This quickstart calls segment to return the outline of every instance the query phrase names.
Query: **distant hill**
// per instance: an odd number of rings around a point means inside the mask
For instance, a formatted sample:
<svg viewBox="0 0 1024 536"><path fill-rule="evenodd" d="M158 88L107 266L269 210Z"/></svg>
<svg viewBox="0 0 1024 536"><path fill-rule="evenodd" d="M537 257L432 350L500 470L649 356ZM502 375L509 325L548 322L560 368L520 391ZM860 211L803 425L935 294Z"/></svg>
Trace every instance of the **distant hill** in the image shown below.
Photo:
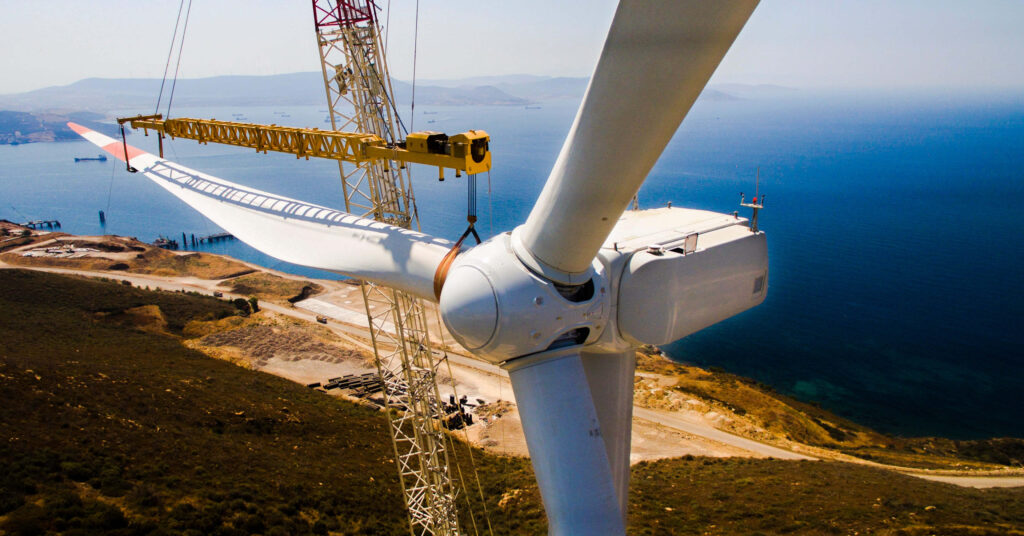
<svg viewBox="0 0 1024 536"><path fill-rule="evenodd" d="M546 80L552 78L548 76L523 74L514 74L510 75L503 75L483 76L449 79L422 79L418 82L427 85L445 87L479 86L488 85L500 86L504 84L514 84L536 82Z"/></svg>
<svg viewBox="0 0 1024 536"><path fill-rule="evenodd" d="M113 134L114 129L111 125L98 122L104 115L90 112L79 112L67 114L49 113L37 113L10 111L0 111L0 145L7 144L17 144L78 139L78 135L69 129L65 123L72 121L85 125L108 134Z"/></svg>
<svg viewBox="0 0 1024 536"><path fill-rule="evenodd" d="M525 105L531 101L510 94L497 87L490 85L447 87L429 85L422 83L417 83L415 92L417 104L434 105L468 106L481 105ZM412 84L404 81L393 80L392 83L396 101L402 105L408 104L412 97Z"/></svg>
<svg viewBox="0 0 1024 536"><path fill-rule="evenodd" d="M477 77L458 79L433 79L425 80L421 83L444 88L464 89L484 85L492 86L510 95L532 102L565 99L581 99L589 85L590 77L555 77L520 74L509 75ZM700 97L705 100L724 101L736 100L742 92L746 97L765 96L767 92L759 90L768 86L751 86L740 84L732 84L728 86L718 86L706 89ZM783 90L789 89L776 86L769 86Z"/></svg>
<svg viewBox="0 0 1024 536"><path fill-rule="evenodd" d="M180 106L322 105L324 101L322 75L318 71L267 76L227 76L178 80L174 95L174 104ZM0 95L0 109L20 111L72 111L85 110L102 113L117 109L154 109L162 80L156 79L113 79L89 78L68 85L49 87L18 94ZM428 105L523 105L528 101L506 93L497 87L486 85L463 87L441 87L417 84L416 95L418 103ZM396 100L402 103L408 102L412 96L411 84L395 80L394 87ZM169 97L170 89L169 85L164 88L164 104Z"/></svg>
<svg viewBox="0 0 1024 536"><path fill-rule="evenodd" d="M23 143L76 139L63 123L73 120L110 134L115 134L110 125L98 122L112 111L129 109L142 111L154 109L161 84L160 79L117 79L89 78L64 86L54 86L17 94L0 95L0 144ZM493 105L520 106L552 100L581 99L589 85L589 77L554 77L518 74L457 79L431 79L418 81L415 91L417 105L468 106ZM266 76L226 76L179 80L174 90L174 104L180 106L323 105L322 73L305 72ZM705 89L701 96L702 100L722 101L783 97L795 93L795 89L766 85L728 84ZM395 99L400 106L407 106L414 94L411 82L392 80ZM171 87L164 86L164 104L170 96Z"/></svg>
<svg viewBox="0 0 1024 536"><path fill-rule="evenodd" d="M429 79L419 81L416 86L417 104L466 106L483 105L521 105L557 99L580 99L585 92L589 82L588 77L554 77L518 74L457 79ZM322 74L317 71L265 76L226 76L179 80L174 90L174 104L181 106L323 105ZM17 94L0 95L0 110L31 112L64 112L85 110L104 114L117 109L133 109L146 110L154 108L161 83L160 79L121 79L89 78L64 86L54 86ZM707 88L702 95L702 99L720 101L784 96L794 93L796 89L765 85L726 84ZM408 81L393 80L396 101L406 105L412 98L412 84ZM170 84L164 87L164 103L169 96Z"/></svg>

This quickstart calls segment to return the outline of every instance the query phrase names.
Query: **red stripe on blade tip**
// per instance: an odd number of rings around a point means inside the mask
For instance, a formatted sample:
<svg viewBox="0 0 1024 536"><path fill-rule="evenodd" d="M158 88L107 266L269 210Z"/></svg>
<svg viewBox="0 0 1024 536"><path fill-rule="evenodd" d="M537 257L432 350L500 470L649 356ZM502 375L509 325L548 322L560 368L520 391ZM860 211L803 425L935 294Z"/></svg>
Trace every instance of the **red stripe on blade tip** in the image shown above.
<svg viewBox="0 0 1024 536"><path fill-rule="evenodd" d="M123 146L122 142L114 142L101 147L102 149L112 154L116 158L120 160L125 161ZM147 153L147 152L129 145L127 146L128 158L133 158Z"/></svg>

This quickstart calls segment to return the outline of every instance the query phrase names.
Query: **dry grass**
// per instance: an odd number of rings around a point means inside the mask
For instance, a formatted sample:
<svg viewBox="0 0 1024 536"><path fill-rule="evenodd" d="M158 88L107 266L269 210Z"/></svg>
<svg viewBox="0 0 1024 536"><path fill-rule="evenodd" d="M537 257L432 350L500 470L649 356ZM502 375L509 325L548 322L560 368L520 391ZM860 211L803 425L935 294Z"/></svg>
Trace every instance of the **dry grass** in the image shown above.
<svg viewBox="0 0 1024 536"><path fill-rule="evenodd" d="M109 313L104 312L96 313L98 319L116 324L121 326L133 328L152 333L165 334L170 334L167 321L158 305L150 304L126 309L122 311Z"/></svg>
<svg viewBox="0 0 1024 536"><path fill-rule="evenodd" d="M638 372L645 373L635 381L635 398L638 404L653 408L675 410L693 410L702 413L719 428L753 439L784 446L787 441L828 449L872 461L905 467L936 469L1000 469L1005 466L1024 467L1024 440L1010 438L972 441L957 441L941 438L901 438L884 435L810 404L802 402L776 392L770 386L719 370L709 370L670 361L656 348L647 346L637 352Z"/></svg>
<svg viewBox="0 0 1024 536"><path fill-rule="evenodd" d="M260 313L246 318L227 318L215 321L198 321L189 323L183 332L186 337L193 337L186 345L215 357L259 367L265 366L270 359L276 358L286 361L311 360L335 363L346 361L370 362L372 358L364 352L343 345L338 337L322 326L312 325L294 319L266 313Z"/></svg>
<svg viewBox="0 0 1024 536"><path fill-rule="evenodd" d="M238 277L221 283L233 293L257 297L262 300L282 302L301 293L304 287L311 287L310 295L314 295L323 291L323 287L310 281L302 281L286 278L263 272L258 272Z"/></svg>
<svg viewBox="0 0 1024 536"><path fill-rule="evenodd" d="M788 440L815 446L838 448L881 444L885 437L866 428L814 407L780 395L767 386L748 379L729 374L671 362L655 349L648 347L638 352L638 371L655 373L665 377L661 383L668 384L658 393L653 393L650 380L637 382L642 389L637 398L642 402L648 399L648 405L669 404L668 409L682 409L686 407L707 413L715 412L729 422L721 427L743 435L761 440Z"/></svg>

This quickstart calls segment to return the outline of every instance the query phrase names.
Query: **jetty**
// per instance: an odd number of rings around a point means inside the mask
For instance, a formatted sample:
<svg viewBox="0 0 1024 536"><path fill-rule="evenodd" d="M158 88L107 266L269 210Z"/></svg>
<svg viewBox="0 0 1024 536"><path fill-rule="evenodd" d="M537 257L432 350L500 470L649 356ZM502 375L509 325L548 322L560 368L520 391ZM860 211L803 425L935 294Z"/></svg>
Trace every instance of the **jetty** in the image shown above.
<svg viewBox="0 0 1024 536"><path fill-rule="evenodd" d="M197 237L194 233L190 235L190 240L186 240L186 233L182 232L183 244L188 245L190 242L192 246L196 246L198 244L218 242L237 239L234 235L226 232L218 233Z"/></svg>
<svg viewBox="0 0 1024 536"><path fill-rule="evenodd" d="M222 233L218 233L205 236L198 237L198 243L209 243L235 239L235 236L229 233L224 232Z"/></svg>
<svg viewBox="0 0 1024 536"><path fill-rule="evenodd" d="M56 220L34 220L19 224L23 227L30 228L36 230L44 228L51 229L60 229L61 225L60 221Z"/></svg>

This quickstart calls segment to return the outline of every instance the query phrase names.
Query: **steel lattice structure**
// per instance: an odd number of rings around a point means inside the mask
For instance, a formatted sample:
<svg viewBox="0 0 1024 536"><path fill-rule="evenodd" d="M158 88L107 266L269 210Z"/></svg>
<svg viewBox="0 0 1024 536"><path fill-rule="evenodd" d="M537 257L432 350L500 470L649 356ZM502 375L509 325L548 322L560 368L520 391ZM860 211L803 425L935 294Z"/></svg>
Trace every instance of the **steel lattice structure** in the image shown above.
<svg viewBox="0 0 1024 536"><path fill-rule="evenodd" d="M457 491L451 476L445 435L441 422L443 410L436 382L437 364L432 355L424 307L421 301L411 295L363 281L361 287L369 321L377 366L384 384L383 393L400 477L413 535L449 535L460 534L455 503ZM376 18L376 8L371 0L313 0L314 19L332 128L338 131L350 131L373 134L390 143L398 142L400 122L392 99L393 93ZM380 160L348 164L338 161L347 212L401 227L418 229L419 224L409 172L405 165L394 161Z"/></svg>

